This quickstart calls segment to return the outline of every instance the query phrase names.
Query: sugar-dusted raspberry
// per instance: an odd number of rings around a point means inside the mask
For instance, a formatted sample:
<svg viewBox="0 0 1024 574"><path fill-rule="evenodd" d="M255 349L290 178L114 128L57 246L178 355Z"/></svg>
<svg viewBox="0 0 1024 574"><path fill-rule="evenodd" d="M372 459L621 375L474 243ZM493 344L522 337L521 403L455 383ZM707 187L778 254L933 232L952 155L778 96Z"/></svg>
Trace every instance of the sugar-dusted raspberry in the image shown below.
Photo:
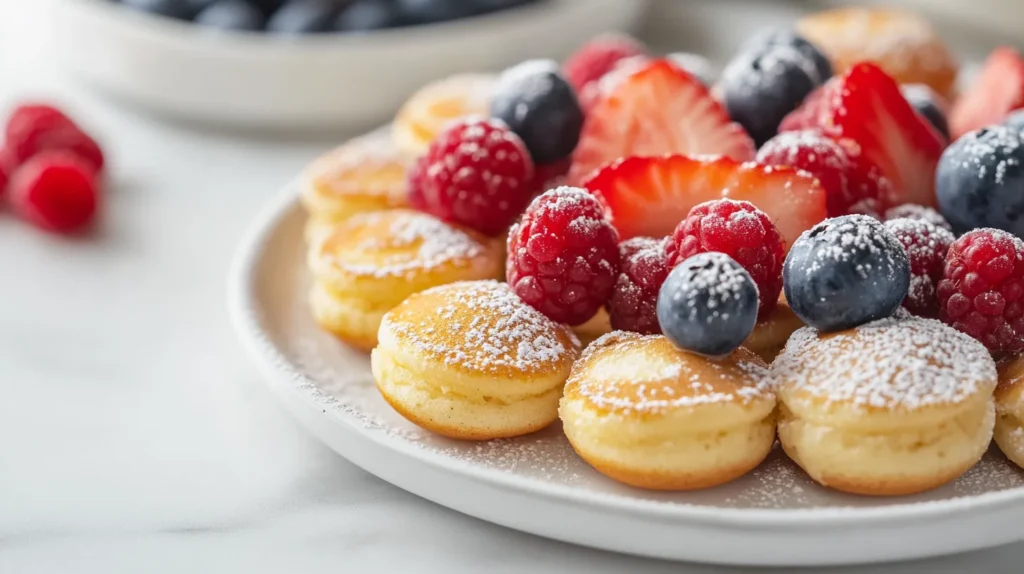
<svg viewBox="0 0 1024 574"><path fill-rule="evenodd" d="M826 191L829 218L856 213L879 218L891 202L892 186L876 167L867 163L862 157L856 144L847 140L833 140L814 130L782 132L764 144L757 153L757 161L768 165L789 166L806 171L817 178Z"/></svg>
<svg viewBox="0 0 1024 574"><path fill-rule="evenodd" d="M938 318L939 306L936 294L936 287L942 278L945 258L948 251L955 239L952 232L923 219L897 218L886 221L885 226L900 242L907 254L911 272L909 290L901 305L915 315L931 318Z"/></svg>
<svg viewBox="0 0 1024 574"><path fill-rule="evenodd" d="M58 233L69 233L81 229L92 221L96 213L98 201L98 187L93 167L77 156L65 151L46 151L36 155L15 171L10 182L10 199L15 212L21 217L46 230Z"/></svg>
<svg viewBox="0 0 1024 574"><path fill-rule="evenodd" d="M782 286L782 273L785 245L782 237L767 215L749 202L721 199L697 204L676 228L666 249L670 268L699 253L710 252L720 252L730 256L750 274L759 289L760 297L759 316L763 318L775 308Z"/></svg>
<svg viewBox="0 0 1024 574"><path fill-rule="evenodd" d="M617 34L608 34L595 38L584 45L567 60L563 66L563 72L577 93L581 93L587 85L597 81L612 70L619 61L629 57L643 55L645 51L644 47L636 40L628 36Z"/></svg>
<svg viewBox="0 0 1024 574"><path fill-rule="evenodd" d="M636 237L624 241L619 245L620 261L620 271L607 306L609 313L612 327L617 330L633 331L645 334L661 333L657 316L657 302L659 291L669 271L666 254L667 238Z"/></svg>
<svg viewBox="0 0 1024 574"><path fill-rule="evenodd" d="M508 239L507 281L518 296L553 320L571 325L579 325L590 319L608 300L619 270L618 235L606 216L603 207L591 194L579 188L561 187L541 194L529 205L520 222L511 228Z"/></svg>
<svg viewBox="0 0 1024 574"><path fill-rule="evenodd" d="M937 288L941 319L955 328L979 340L993 353L1024 351L1024 248L1024 242L1007 232L988 228L981 228L967 233L953 243L946 257L943 276Z"/></svg>
<svg viewBox="0 0 1024 574"><path fill-rule="evenodd" d="M906 218L926 221L932 224L950 231L952 231L952 226L938 211L930 207L914 204L902 204L891 208L885 212L885 221L902 218Z"/></svg>
<svg viewBox="0 0 1024 574"><path fill-rule="evenodd" d="M517 218L534 194L534 165L521 139L499 120L471 118L454 122L437 137L409 175L409 194L413 205L444 220L456 222L490 235L502 234Z"/></svg>
<svg viewBox="0 0 1024 574"><path fill-rule="evenodd" d="M8 120L5 131L7 150L14 165L20 165L38 153L50 150L62 150L70 152L84 160L97 172L104 167L104 157L99 145L64 113L52 106L44 104L26 104L15 108Z"/></svg>

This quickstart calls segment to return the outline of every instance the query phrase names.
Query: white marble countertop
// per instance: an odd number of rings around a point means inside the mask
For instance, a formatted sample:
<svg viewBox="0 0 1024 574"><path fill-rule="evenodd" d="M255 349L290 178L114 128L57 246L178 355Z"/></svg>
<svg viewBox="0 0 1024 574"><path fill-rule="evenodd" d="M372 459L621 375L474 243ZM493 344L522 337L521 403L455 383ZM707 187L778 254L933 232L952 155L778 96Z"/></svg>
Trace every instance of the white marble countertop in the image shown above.
<svg viewBox="0 0 1024 574"><path fill-rule="evenodd" d="M0 573L13 573L386 572L707 573L739 570L641 560L551 542L474 520L411 496L363 472L315 441L277 408L231 331L224 302L225 274L236 241L261 204L329 142L282 140L203 132L153 119L92 95L69 83L40 58L41 34L28 3L4 0L0 2L0 109L35 95L63 102L103 139L114 166L102 223L94 235L79 240L57 240L0 213ZM903 565L853 569L842 572L1017 572L1024 561L1024 544L973 554Z"/></svg>

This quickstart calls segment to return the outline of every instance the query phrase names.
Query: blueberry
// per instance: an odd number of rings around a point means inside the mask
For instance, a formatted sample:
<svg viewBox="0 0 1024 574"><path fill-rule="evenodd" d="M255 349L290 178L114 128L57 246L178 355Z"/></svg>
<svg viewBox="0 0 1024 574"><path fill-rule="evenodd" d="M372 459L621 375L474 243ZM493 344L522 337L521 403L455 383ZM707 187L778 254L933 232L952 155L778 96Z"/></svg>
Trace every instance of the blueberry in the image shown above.
<svg viewBox="0 0 1024 574"><path fill-rule="evenodd" d="M269 17L271 15L284 4L284 0L248 0L249 3L253 5L261 11L265 17Z"/></svg>
<svg viewBox="0 0 1024 574"><path fill-rule="evenodd" d="M340 31L367 31L395 27L401 25L402 21L401 15L392 2L385 0L358 0L345 9L338 17L334 25L334 29Z"/></svg>
<svg viewBox="0 0 1024 574"><path fill-rule="evenodd" d="M490 107L491 116L503 120L523 141L536 164L546 164L568 157L574 150L578 142L583 121L583 114L573 89L561 73L557 64L550 60L530 60L503 71L495 87Z"/></svg>
<svg viewBox="0 0 1024 574"><path fill-rule="evenodd" d="M947 147L940 159L936 173L936 192L940 210L958 234L980 227L998 228L1024 238L1024 135L1018 130L1004 126L992 126L965 134Z"/></svg>
<svg viewBox="0 0 1024 574"><path fill-rule="evenodd" d="M408 24L426 24L453 20L473 15L476 11L473 3L467 0L395 0L398 9L402 15L403 20Z"/></svg>
<svg viewBox="0 0 1024 574"><path fill-rule="evenodd" d="M729 63L723 72L720 82L725 105L732 119L744 127L759 146L776 135L779 124L786 115L797 108L808 94L827 80L832 73L824 74L817 59L810 55L809 50L818 52L811 44L794 43L768 43L759 48L743 52Z"/></svg>
<svg viewBox="0 0 1024 574"><path fill-rule="evenodd" d="M741 46L740 53L755 52L763 51L766 47L782 45L794 48L804 55L812 64L814 69L823 82L833 75L833 69L830 61L824 53L811 43L791 29L769 29L754 35Z"/></svg>
<svg viewBox="0 0 1024 574"><path fill-rule="evenodd" d="M200 25L225 30L248 30L253 31L262 29L264 24L264 17L262 11L245 0L218 0L196 16L195 22Z"/></svg>
<svg viewBox="0 0 1024 574"><path fill-rule="evenodd" d="M1024 109L1018 110L1011 113L1004 119L1003 124L1004 125L1012 128L1019 132L1024 132Z"/></svg>
<svg viewBox="0 0 1024 574"><path fill-rule="evenodd" d="M753 331L757 318L759 300L757 287L748 272L727 255L716 252L705 252L686 259L672 270L660 288L657 304L657 316L664 335L679 348L696 353L714 357L727 355L741 345Z"/></svg>
<svg viewBox="0 0 1024 574"><path fill-rule="evenodd" d="M481 14L495 12L512 8L531 3L535 0L472 0L476 13Z"/></svg>
<svg viewBox="0 0 1024 574"><path fill-rule="evenodd" d="M329 31L332 27L337 16L341 9L341 5L336 0L294 0L281 6L268 20L266 28L271 32L284 35L294 35Z"/></svg>
<svg viewBox="0 0 1024 574"><path fill-rule="evenodd" d="M123 5L135 9L159 15L177 19L190 20L202 9L213 1L193 0L120 0Z"/></svg>
<svg viewBox="0 0 1024 574"><path fill-rule="evenodd" d="M794 243L783 265L783 282L786 300L791 308L805 323L822 331L838 331L890 316L899 308L908 291L910 280L910 268L907 256L899 240L877 220L863 215L847 215L826 220L801 235Z"/></svg>
<svg viewBox="0 0 1024 574"><path fill-rule="evenodd" d="M704 85L709 87L715 83L717 74L715 68L708 59L700 55L686 52L677 52L666 55L666 57L684 70L688 72L701 81Z"/></svg>
<svg viewBox="0 0 1024 574"><path fill-rule="evenodd" d="M938 132L948 141L950 135L946 116L943 110L943 106L940 102L939 97L931 88L923 84L906 84L901 86L901 91L904 97L920 115L927 119Z"/></svg>

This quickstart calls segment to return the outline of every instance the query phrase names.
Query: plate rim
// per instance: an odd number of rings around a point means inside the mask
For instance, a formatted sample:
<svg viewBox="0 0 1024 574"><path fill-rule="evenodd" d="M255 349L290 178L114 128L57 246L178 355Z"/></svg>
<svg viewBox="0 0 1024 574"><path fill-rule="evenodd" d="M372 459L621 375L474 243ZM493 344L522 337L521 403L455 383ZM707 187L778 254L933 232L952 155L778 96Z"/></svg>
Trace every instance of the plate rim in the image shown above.
<svg viewBox="0 0 1024 574"><path fill-rule="evenodd" d="M243 236L232 259L227 284L228 308L234 329L267 378L267 384L288 388L293 395L330 418L352 434L440 471L553 502L604 509L636 518L667 520L702 525L767 529L777 527L801 530L823 527L838 528L865 528L881 524L891 528L894 523L915 523L935 518L948 518L952 515L970 515L1006 509L1008 505L1024 508L1024 486L972 495L962 495L944 499L890 504L872 507L844 506L782 509L721 507L702 504L636 499L613 493L585 492L571 486L547 483L538 480L510 475L502 470L479 466L467 461L445 457L387 434L366 431L366 426L343 408L337 400L321 390L275 345L261 323L256 289L259 260L279 225L301 207L298 197L299 182L295 180L285 186L278 196L262 209Z"/></svg>

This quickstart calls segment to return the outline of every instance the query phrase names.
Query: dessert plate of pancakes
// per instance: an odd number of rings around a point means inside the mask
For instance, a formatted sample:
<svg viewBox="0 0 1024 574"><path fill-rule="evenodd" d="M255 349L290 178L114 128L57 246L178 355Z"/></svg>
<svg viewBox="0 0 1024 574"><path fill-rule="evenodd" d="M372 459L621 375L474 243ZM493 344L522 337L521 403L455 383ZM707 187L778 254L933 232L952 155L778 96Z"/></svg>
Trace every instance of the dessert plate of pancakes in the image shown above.
<svg viewBox="0 0 1024 574"><path fill-rule="evenodd" d="M589 66L608 61L610 68L591 85L567 87L583 67L534 61L496 76L467 73L440 79L411 96L391 125L328 150L266 207L242 241L230 272L229 305L235 327L279 401L315 436L352 463L411 493L482 520L564 542L648 557L729 565L818 566L906 560L980 549L1023 540L1024 492L1024 363L1006 326L994 336L970 336L954 322L918 316L904 301L912 274L900 233L948 240L953 258L965 238L987 245L970 256L1016 248L1024 272L1024 244L1003 231L974 226L957 241L939 212L885 195L855 197L857 205L886 207L868 217L847 204L826 206L824 186L798 165L752 162L754 131L715 98L730 89L686 67L694 57L653 58L632 40L601 38L581 49ZM853 129L835 154L867 149L883 167L858 191L886 189L901 174L924 203L935 193L919 168L931 169L949 141L900 93L900 74L951 97L952 64L906 67L907 56L883 53L877 64L859 63L849 41L829 61L807 41L788 32L759 40L766 55L793 58L798 71L830 82L873 83L869 100L842 86L812 113L784 121L817 122L834 104L894 131L880 141ZM654 265L680 232L651 226L683 224L710 211L762 232L767 268L756 285L727 240L665 268L654 292L636 282L627 265ZM880 21L886 37L875 49L907 50L908 42L933 55L938 41L912 14L828 14L802 23L801 34L827 46L829 29ZM557 134L537 142L523 125L532 116L583 104L587 111L579 145L593 160L613 143L622 157L577 180ZM805 296L797 287L853 260L834 299ZM888 144L910 134L923 143L908 161L887 163ZM682 138L659 113L703 113ZM656 182L676 187L670 205L650 189ZM603 194L642 190L646 205ZM662 171L638 184L637 164ZM529 259L557 252L574 264ZM971 136L971 114L960 114L957 126ZM913 295L926 316L937 301ZM799 146L820 135L789 139ZM544 291L529 286L543 274Z"/></svg>

